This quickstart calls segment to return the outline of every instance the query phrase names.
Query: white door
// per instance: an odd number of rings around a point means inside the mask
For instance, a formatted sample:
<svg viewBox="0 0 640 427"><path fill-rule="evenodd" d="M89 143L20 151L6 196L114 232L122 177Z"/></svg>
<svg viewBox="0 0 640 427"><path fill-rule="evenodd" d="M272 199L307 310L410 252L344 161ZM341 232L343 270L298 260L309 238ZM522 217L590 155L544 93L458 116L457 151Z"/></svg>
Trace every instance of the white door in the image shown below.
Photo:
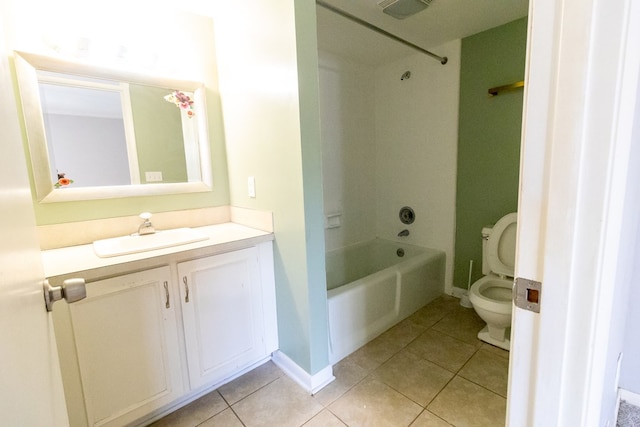
<svg viewBox="0 0 640 427"><path fill-rule="evenodd" d="M254 247L185 262L178 264L186 348L190 380L193 389L219 381L268 355L264 337L265 319L263 312L262 290L258 262L258 249Z"/></svg>
<svg viewBox="0 0 640 427"><path fill-rule="evenodd" d="M0 424L8 426L68 426L67 416L50 316L45 309L41 282L44 278L35 226L35 222L20 133L4 38L4 26L0 15L0 168L2 174L0 188L0 343Z"/></svg>
<svg viewBox="0 0 640 427"><path fill-rule="evenodd" d="M639 208L629 201L630 188L637 188L639 161L630 157L633 120L639 120L636 105L640 49L640 3L632 0L609 2L597 0L532 0L530 4L529 31L520 187L516 276L542 282L540 315L520 309L514 311L507 422L508 426L602 426L615 424L616 372L620 349L620 322L624 322L624 292L617 273L635 261L624 252L625 237L622 225L626 214Z"/></svg>
<svg viewBox="0 0 640 427"><path fill-rule="evenodd" d="M61 303L54 310L54 319L68 400L69 417L72 425L119 426L131 423L175 401L183 395L182 373L176 311L178 296L172 292L170 266L156 268L90 282L86 286L87 298L70 304Z"/></svg>

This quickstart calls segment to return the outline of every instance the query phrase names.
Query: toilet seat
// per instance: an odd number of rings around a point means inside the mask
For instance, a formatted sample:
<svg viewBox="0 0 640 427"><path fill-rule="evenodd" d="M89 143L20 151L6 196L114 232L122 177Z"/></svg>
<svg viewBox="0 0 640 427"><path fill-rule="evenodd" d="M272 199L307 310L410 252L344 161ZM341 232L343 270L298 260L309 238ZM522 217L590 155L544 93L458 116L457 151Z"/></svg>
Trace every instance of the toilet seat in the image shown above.
<svg viewBox="0 0 640 427"><path fill-rule="evenodd" d="M511 296L513 285L513 281L508 279L504 279L494 275L487 275L475 282L471 287L469 293L469 297L472 305L481 307L486 310L501 314L511 314L512 310L512 305ZM491 288L498 288L505 289L505 294L509 297L503 298L491 298L485 294Z"/></svg>
<svg viewBox="0 0 640 427"><path fill-rule="evenodd" d="M487 242L487 262L491 272L503 277L514 277L516 231L517 213L509 213L501 218L493 227Z"/></svg>

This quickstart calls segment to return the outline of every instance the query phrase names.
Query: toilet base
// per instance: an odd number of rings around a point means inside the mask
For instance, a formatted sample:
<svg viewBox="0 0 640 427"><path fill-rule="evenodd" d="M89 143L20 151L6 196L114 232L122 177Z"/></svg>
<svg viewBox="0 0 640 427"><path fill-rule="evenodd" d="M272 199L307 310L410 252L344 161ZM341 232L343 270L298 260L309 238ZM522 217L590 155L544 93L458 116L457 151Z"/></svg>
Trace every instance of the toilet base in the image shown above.
<svg viewBox="0 0 640 427"><path fill-rule="evenodd" d="M511 335L506 330L505 337L502 341L498 339L492 337L489 332L489 327L485 326L477 335L478 339L508 351L510 351L510 339L506 337Z"/></svg>

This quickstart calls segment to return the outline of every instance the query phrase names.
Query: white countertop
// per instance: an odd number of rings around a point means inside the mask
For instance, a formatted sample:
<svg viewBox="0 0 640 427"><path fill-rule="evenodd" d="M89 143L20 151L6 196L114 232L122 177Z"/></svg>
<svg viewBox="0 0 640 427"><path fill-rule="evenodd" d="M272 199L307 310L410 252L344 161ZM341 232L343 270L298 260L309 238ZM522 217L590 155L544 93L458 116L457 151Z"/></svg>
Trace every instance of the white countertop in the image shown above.
<svg viewBox="0 0 640 427"><path fill-rule="evenodd" d="M243 242L248 246L264 241L273 240L273 233L267 232L230 222L226 223L193 228L209 236L207 240L166 248L125 255L103 258L96 256L92 244L88 244L42 251L42 256L46 278L128 263L175 254L184 254L196 257L203 253L198 249L213 248L217 252L223 252L237 249L238 243Z"/></svg>

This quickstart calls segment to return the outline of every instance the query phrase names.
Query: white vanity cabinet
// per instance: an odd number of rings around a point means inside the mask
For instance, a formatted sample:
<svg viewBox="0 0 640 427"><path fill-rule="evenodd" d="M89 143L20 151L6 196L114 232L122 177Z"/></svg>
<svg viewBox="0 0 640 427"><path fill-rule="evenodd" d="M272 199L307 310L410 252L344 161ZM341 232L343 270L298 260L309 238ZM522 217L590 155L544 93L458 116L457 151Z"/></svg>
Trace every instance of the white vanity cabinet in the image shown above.
<svg viewBox="0 0 640 427"><path fill-rule="evenodd" d="M175 307L179 302L171 299L171 272L168 266L148 270L92 282L86 284L87 298L72 304L56 306L57 327L68 323L68 327L58 327L56 333L61 353L61 366L66 379L65 390L71 425L122 425L137 419L176 400L185 392L182 381L179 347L178 325ZM79 386L74 388L68 379L75 379Z"/></svg>
<svg viewBox="0 0 640 427"><path fill-rule="evenodd" d="M178 272L189 375L191 387L196 388L222 380L241 369L266 357L277 348L272 336L275 329L273 310L264 310L271 306L271 286L264 287L261 275L261 263L271 262L270 256L267 260L261 260L259 247L253 247L227 253L180 263L178 265Z"/></svg>
<svg viewBox="0 0 640 427"><path fill-rule="evenodd" d="M71 265L64 272L56 265L57 274L47 276L54 287L70 277L83 277L86 282L87 298L71 303L59 302L54 305L53 320L69 417L71 426L106 426L143 425L182 406L267 360L278 347L272 234L235 227L228 227L245 238L207 246L203 241L165 252L99 259L84 247L63 248L44 254L49 265L69 259L76 261L85 258L86 269ZM211 226L211 239L220 238L221 227Z"/></svg>

